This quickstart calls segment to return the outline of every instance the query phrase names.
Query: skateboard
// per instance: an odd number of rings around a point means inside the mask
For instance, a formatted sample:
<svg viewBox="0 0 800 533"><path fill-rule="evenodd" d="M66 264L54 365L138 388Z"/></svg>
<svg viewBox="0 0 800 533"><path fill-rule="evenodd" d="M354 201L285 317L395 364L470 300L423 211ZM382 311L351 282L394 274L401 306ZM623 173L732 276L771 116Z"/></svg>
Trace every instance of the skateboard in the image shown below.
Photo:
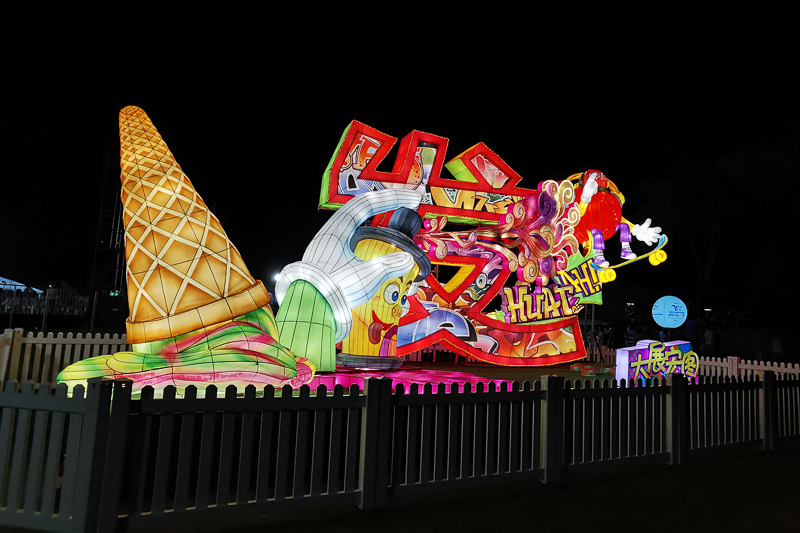
<svg viewBox="0 0 800 533"><path fill-rule="evenodd" d="M651 264L655 266L665 261L667 257L666 253L662 248L666 245L668 240L666 235L661 235L657 245L651 250L632 259L627 260L617 264L604 267L593 262L589 265L599 272L600 281L606 282L613 281L616 277L614 270L621 267L641 260L647 258Z"/></svg>

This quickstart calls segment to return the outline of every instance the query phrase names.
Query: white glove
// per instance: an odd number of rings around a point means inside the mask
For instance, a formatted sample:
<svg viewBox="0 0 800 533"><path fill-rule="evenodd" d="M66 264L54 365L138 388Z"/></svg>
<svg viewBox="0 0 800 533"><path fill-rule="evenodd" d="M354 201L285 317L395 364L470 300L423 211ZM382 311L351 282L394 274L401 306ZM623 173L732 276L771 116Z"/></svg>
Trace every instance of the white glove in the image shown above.
<svg viewBox="0 0 800 533"><path fill-rule="evenodd" d="M596 181L597 173L590 173L588 181L584 185L581 196L581 201L588 204L596 193L598 192L598 184Z"/></svg>
<svg viewBox="0 0 800 533"><path fill-rule="evenodd" d="M368 301L383 283L391 278L404 276L414 267L414 259L408 252L397 252L365 261L355 256L349 244L355 230L373 215L404 207L417 210L423 195L415 190L388 189L364 193L349 201L333 215L312 240L307 247L302 260L285 266L276 282L275 295L280 306L292 282L299 280L307 281L315 287L330 305L336 322L336 344L344 339L352 327L352 309Z"/></svg>
<svg viewBox="0 0 800 533"><path fill-rule="evenodd" d="M643 242L650 246L657 243L661 236L661 227L650 227L651 219L647 218L641 225L638 224L633 226L630 233L638 239L638 240Z"/></svg>

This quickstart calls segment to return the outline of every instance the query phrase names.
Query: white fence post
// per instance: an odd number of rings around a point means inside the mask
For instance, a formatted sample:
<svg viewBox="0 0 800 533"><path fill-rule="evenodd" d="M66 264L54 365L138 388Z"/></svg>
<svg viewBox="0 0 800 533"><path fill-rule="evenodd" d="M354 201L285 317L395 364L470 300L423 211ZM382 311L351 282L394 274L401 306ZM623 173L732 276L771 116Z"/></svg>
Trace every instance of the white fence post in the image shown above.
<svg viewBox="0 0 800 533"><path fill-rule="evenodd" d="M5 329L1 335L0 333L0 383L4 383L6 380L10 358L11 343L13 335L13 329Z"/></svg>
<svg viewBox="0 0 800 533"><path fill-rule="evenodd" d="M728 367L728 371L727 375L733 378L739 376L739 357L727 357Z"/></svg>
<svg viewBox="0 0 800 533"><path fill-rule="evenodd" d="M12 379L18 379L20 359L21 359L21 354L23 331L21 328L15 328L12 333L11 343L10 343L8 371L3 377L5 382Z"/></svg>

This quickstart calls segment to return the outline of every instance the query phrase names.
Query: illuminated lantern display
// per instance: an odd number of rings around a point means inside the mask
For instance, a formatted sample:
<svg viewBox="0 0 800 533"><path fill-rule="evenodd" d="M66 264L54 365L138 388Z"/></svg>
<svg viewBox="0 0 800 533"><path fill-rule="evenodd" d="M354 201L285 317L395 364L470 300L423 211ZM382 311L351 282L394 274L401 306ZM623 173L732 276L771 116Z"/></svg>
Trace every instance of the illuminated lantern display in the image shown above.
<svg viewBox="0 0 800 533"><path fill-rule="evenodd" d="M654 321L660 326L664 328L676 328L682 325L686 320L688 314L686 304L678 298L673 296L663 296L656 301L653 306L651 312Z"/></svg>
<svg viewBox="0 0 800 533"><path fill-rule="evenodd" d="M651 219L647 219L640 225L631 223L622 217L622 209L625 199L617 186L601 172L596 170L588 170L585 172L571 175L568 179L574 183L576 195L580 198L581 218L575 229L584 247L595 251L594 263L600 267L609 267L610 263L604 256L605 242L619 231L621 245L621 257L623 264L637 259L637 255L632 250L630 245L633 236L650 246L658 243L656 249L650 251L646 256L653 254L650 261L654 265L666 260L666 253L661 250L667 239L662 236L660 227L650 227ZM616 277L612 274L603 281L611 281Z"/></svg>
<svg viewBox="0 0 800 533"><path fill-rule="evenodd" d="M419 305L402 325L399 338L404 350L415 351L433 342L440 342L455 352L493 363L513 366L544 365L570 361L584 357L584 349L576 314L585 303L599 303L601 285L595 271L588 267L588 261L577 253L578 244L571 227L578 219L578 211L573 201L573 189L570 183L548 181L540 184L536 192L509 206L505 222L468 230L446 231L447 218L440 217L426 221L426 230L418 233L418 240L431 256L436 266L458 267L452 277L431 276L421 284L416 296ZM499 309L488 308L500 296Z"/></svg>
<svg viewBox="0 0 800 533"><path fill-rule="evenodd" d="M125 326L133 351L89 358L70 365L59 374L58 381L72 386L98 376L133 379L135 391L148 384L158 389L173 384L179 389L191 384L215 384L222 387L232 384L242 388L248 385L299 385L312 380L315 368L307 359L296 356L278 341L277 324L269 306L270 296L260 281L254 279L217 219L202 200L143 110L129 105L119 115L123 219L125 230L127 286L130 315Z"/></svg>
<svg viewBox="0 0 800 533"><path fill-rule="evenodd" d="M415 130L402 140L391 173L376 170L397 140L354 120L345 131L323 177L320 206L336 211L307 246L301 260L285 266L276 280L277 315L271 314L269 292L252 275L216 218L197 193L146 114L137 107L125 107L120 113L121 174L125 232L129 315L126 326L132 351L90 358L67 367L57 379L72 386L98 376L133 379L135 387L175 385L179 390L191 384L296 386L314 381L315 372L333 372L339 367L368 370L397 368L407 354L439 342L459 354L498 364L515 366L550 365L584 358L585 354L577 314L586 304L602 304L602 282L610 278L603 269L602 240L593 240L588 253L581 254L580 243L588 236L622 231L622 242L629 243L627 231L660 250L666 239L648 223L631 227L621 217L622 196L600 172L581 176L582 198L578 202L572 180L542 182L532 189L518 187L522 178L483 143L476 144L445 163L447 139ZM441 175L444 166L453 178Z"/></svg>
<svg viewBox="0 0 800 533"><path fill-rule="evenodd" d="M482 142L444 163L447 139L415 130L401 141L392 173L376 170L396 139L354 120L347 128L323 177L320 207L338 209L369 191L411 189L423 194L418 211L425 219L416 237L417 244L430 258L434 272L419 283L419 288L408 299L408 311L403 314L397 333L397 355L405 355L439 342L459 354L502 365L549 365L583 358L585 353L576 314L585 303L601 303L599 273L589 267L589 260L580 254L574 227L581 218L571 182L544 181L535 190L518 187L521 177ZM389 227L389 215L373 217L372 227ZM453 175L452 179L442 176L442 166ZM475 227L449 228L453 223Z"/></svg>
<svg viewBox="0 0 800 533"><path fill-rule="evenodd" d="M428 276L431 266L428 257L412 240L422 222L417 212L421 197L418 191L397 189L366 192L349 202L332 216L307 247L302 260L286 266L279 275L275 291L280 307L276 317L282 341L296 353L302 353L322 371L334 371L337 363L336 345L342 343L342 353L337 358L341 366L368 369L375 368L388 369L399 365L396 335L399 317L409 308L408 296L416 287L414 283ZM361 225L366 221L389 210L394 212L385 228Z"/></svg>
<svg viewBox="0 0 800 533"><path fill-rule="evenodd" d="M399 251L409 252L414 258L414 267L405 276L392 278L383 283L371 300L353 310L354 325L350 335L343 341L342 352L338 359L339 365L347 367L363 367L364 357L371 357L367 362L373 361L374 356L379 356L379 366L383 368L399 366L401 360L397 356L397 329L400 317L410 309L409 296L416 292L417 286L412 284L423 280L432 272L429 258L412 240L423 221L417 213L403 207L393 212L388 227L362 227L357 230L351 242L357 257L367 260ZM367 368L374 368L375 364L368 364Z"/></svg>
<svg viewBox="0 0 800 533"><path fill-rule="evenodd" d="M459 390L463 391L468 384L473 391L481 384L487 389L492 382L498 389L504 384L510 389L514 381L502 379L491 379L467 373L428 368L423 371L410 371L402 368L398 370L380 370L380 377L391 379L394 387L401 384L407 392L415 385L422 391L425 386L432 383L444 385L449 392L454 385ZM314 389L324 384L329 391L339 384L347 390L354 385L362 388L366 378L375 377L376 371L351 371L346 372L324 373L316 373L310 387ZM431 392L437 393L438 386L433 386Z"/></svg>
<svg viewBox="0 0 800 533"><path fill-rule="evenodd" d="M446 138L414 130L399 143L398 154L392 172L377 171L377 167L390 151L397 139L357 121L353 121L346 129L324 174L320 199L320 208L337 209L353 198L366 192L387 189L417 190L424 195L417 212L424 218L446 216L451 223L492 224L504 221L509 205L536 191L517 187L521 178L484 144L480 143L465 151L446 164L444 163L448 142ZM452 174L453 178L442 177L443 165Z"/></svg>
<svg viewBox="0 0 800 533"><path fill-rule="evenodd" d="M635 381L646 380L655 377L663 377L669 373L680 373L688 377L696 378L699 360L697 355L691 348L691 343L679 340L662 343L652 340L643 340L638 342L636 346L617 349L616 356L616 373L615 378L619 380L623 379Z"/></svg>
<svg viewBox="0 0 800 533"><path fill-rule="evenodd" d="M448 139L415 130L401 140L391 173L377 170L397 139L354 120L346 129L323 176L320 207L337 210L365 194L383 190L415 190L423 196L417 212L425 219L415 241L431 258L432 272L408 298L408 310L402 315L397 333L397 355L408 354L439 342L456 353L497 364L517 366L548 365L584 358L585 352L576 314L587 304L602 304L602 282L614 280L615 272L603 256L604 240L620 230L625 261L632 262L638 257L630 249L631 235L657 247L638 258L648 257L654 265L664 260L666 237L648 221L634 226L620 216L624 199L615 185L597 170L574 175L561 182L544 181L534 189L518 187L522 178L487 146L480 142L445 163ZM374 216L372 227L387 227L391 214ZM579 249L581 242L587 244L583 255ZM449 171L451 178L443 176L443 167ZM576 198L575 183L581 199ZM347 346L358 341L352 337Z"/></svg>

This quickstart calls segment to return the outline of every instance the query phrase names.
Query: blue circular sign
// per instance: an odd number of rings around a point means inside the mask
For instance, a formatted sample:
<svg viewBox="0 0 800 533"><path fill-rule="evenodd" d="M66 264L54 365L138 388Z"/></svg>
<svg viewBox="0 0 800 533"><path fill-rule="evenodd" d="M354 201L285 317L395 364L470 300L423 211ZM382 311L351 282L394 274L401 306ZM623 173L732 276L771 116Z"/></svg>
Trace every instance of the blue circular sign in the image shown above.
<svg viewBox="0 0 800 533"><path fill-rule="evenodd" d="M665 296L658 299L654 304L652 308L652 317L659 326L667 328L675 328L681 326L685 321L687 317L687 308L683 301L676 297L672 296Z"/></svg>

